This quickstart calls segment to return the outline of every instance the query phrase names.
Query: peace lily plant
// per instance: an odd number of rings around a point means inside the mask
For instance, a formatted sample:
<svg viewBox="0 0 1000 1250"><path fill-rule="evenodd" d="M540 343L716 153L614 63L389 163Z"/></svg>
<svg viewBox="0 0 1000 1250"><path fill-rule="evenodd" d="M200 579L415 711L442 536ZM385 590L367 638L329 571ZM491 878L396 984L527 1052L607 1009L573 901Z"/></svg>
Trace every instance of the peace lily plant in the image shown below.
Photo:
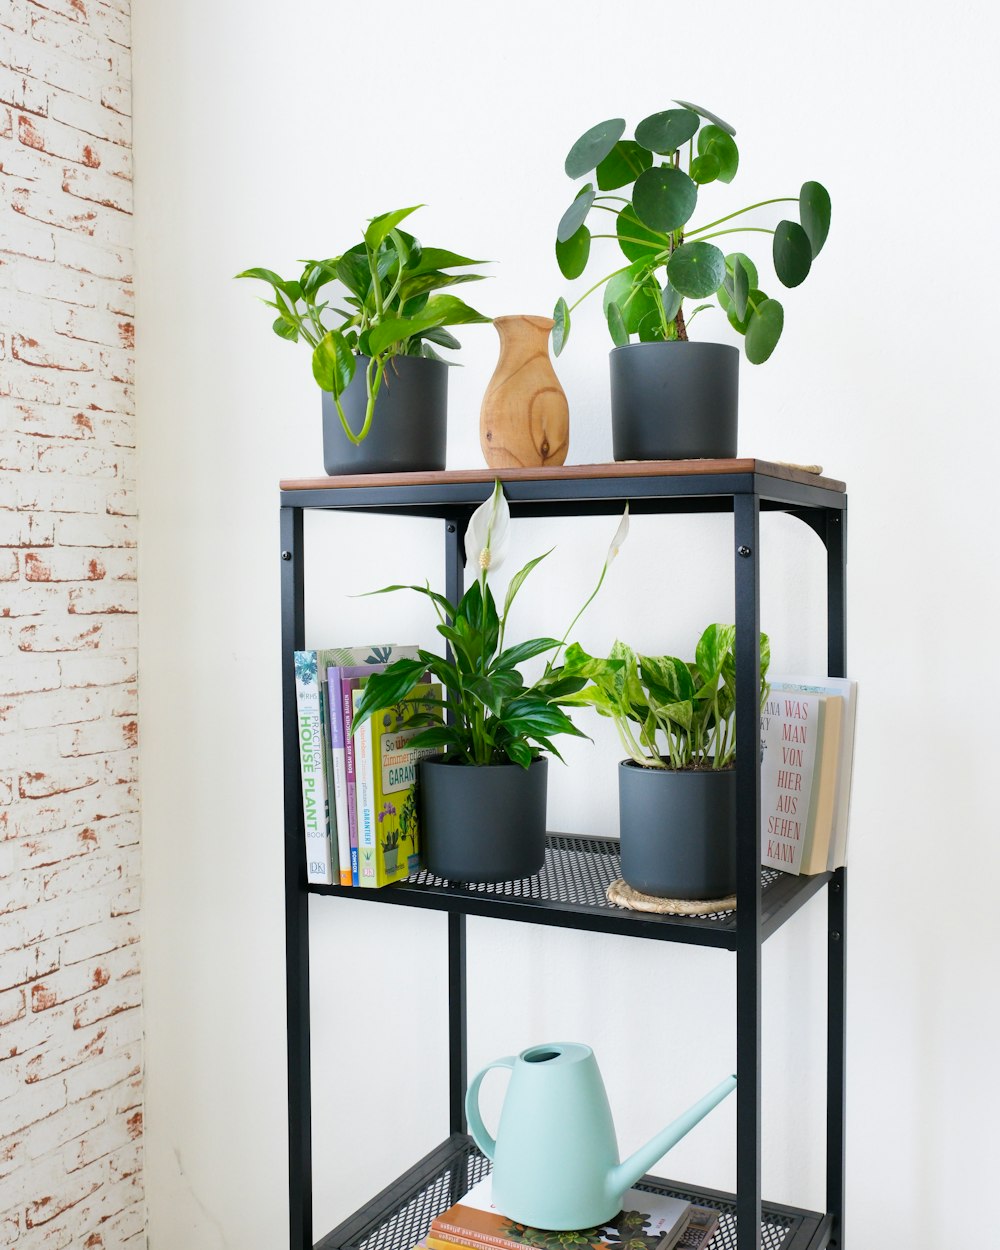
<svg viewBox="0 0 1000 1250"><path fill-rule="evenodd" d="M711 240L744 233L772 235L772 260L778 282L790 289L804 282L827 237L831 216L830 195L819 182L805 181L798 193L759 201L698 224L692 224L702 188L717 182L729 185L735 179L740 160L733 127L704 108L678 100L678 107L656 113L639 122L633 139L622 138L627 122L620 118L603 121L582 134L566 156L565 173L574 180L590 174L559 222L555 250L561 273L568 279L580 278L588 264L592 238L613 239L628 261L599 279L571 305L561 297L554 311L553 347L558 356L569 335L571 314L586 296L603 287L604 312L614 345L624 346L636 335L641 342L687 340L687 327L694 316L713 305L703 302L687 313L683 301L717 299L733 328L745 338L745 355L752 364L768 360L782 332L784 317L782 304L761 290L758 267L743 251L726 251ZM773 204L796 204L798 220L782 219L775 227L744 223L744 215ZM610 232L592 232L586 222L592 210L612 216Z"/></svg>
<svg viewBox="0 0 1000 1250"><path fill-rule="evenodd" d="M299 279L284 279L271 270L257 267L245 270L235 277L262 280L272 288L273 299L262 301L277 314L271 329L283 340L305 343L312 351L312 373L319 387L332 395L346 437L358 446L369 434L376 400L393 357L405 355L441 360L435 348L459 349L461 344L445 327L490 321L454 295L437 293L443 288L482 279L486 274L447 271L485 264L440 248L423 247L418 239L398 226L421 205L390 211L371 219L361 241L340 255L322 260L306 260ZM342 395L355 376L359 363L363 362L367 400L363 426L354 432L342 407ZM326 288L335 281L341 288L335 298L348 307L333 307Z"/></svg>
<svg viewBox="0 0 1000 1250"><path fill-rule="evenodd" d="M368 679L354 719L352 732L376 711L399 704L430 672L443 686L442 707L448 711L450 723L442 725L432 712L418 712L407 721L408 725L425 727L410 740L413 747L441 747L447 756L469 765L513 763L527 769L543 750L561 758L552 740L557 734L583 736L556 702L584 686L585 675L570 674L557 662L571 630L597 593L628 532L627 506L609 549L594 589L561 638L541 637L508 646L506 636L511 607L527 576L551 551L531 560L511 578L505 594L502 611L498 611L489 580L505 562L510 544L510 511L499 480L491 496L473 514L466 535L467 576L474 578L457 606L425 585L393 585L371 593L380 594L408 588L429 598L438 616L437 631L451 647L452 660L422 649L416 659L400 659ZM545 653L551 653L540 678L528 684L520 666Z"/></svg>
<svg viewBox="0 0 1000 1250"><path fill-rule="evenodd" d="M566 650L564 675L586 679L586 685L560 697L562 705L587 705L613 720L623 747L630 759L642 767L657 769L725 769L733 764L736 749L735 716L736 681L735 626L711 623L697 642L694 663L670 656L644 657L617 640L607 658L592 657L575 643ZM765 678L770 660L769 637L760 634L760 702L762 706L769 688Z"/></svg>

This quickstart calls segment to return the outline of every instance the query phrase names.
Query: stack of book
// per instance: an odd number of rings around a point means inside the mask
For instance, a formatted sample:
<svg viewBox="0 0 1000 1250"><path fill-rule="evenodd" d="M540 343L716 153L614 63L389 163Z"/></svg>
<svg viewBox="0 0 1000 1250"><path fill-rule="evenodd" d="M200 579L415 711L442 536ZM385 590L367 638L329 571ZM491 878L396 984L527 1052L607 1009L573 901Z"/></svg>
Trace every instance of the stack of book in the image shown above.
<svg viewBox="0 0 1000 1250"><path fill-rule="evenodd" d="M622 1211L606 1225L572 1232L542 1230L514 1222L506 1217L492 1205L491 1177L487 1177L479 1182L458 1202L433 1220L428 1235L418 1246L436 1250L563 1250L685 1250L700 1250L708 1245L718 1225L718 1212L674 1197L631 1188L625 1195Z"/></svg>
<svg viewBox="0 0 1000 1250"><path fill-rule="evenodd" d="M441 686L426 683L417 687L406 700L366 721L353 736L351 732L354 709L368 677L396 659L416 657L417 647L386 645L296 651L294 656L307 876L307 882L376 888L403 879L418 869L419 833L415 792L417 760L433 751L408 745L416 730L405 727L408 716L419 709L436 712Z"/></svg>
<svg viewBox="0 0 1000 1250"><path fill-rule="evenodd" d="M771 678L770 691L761 712L761 863L796 875L829 872L846 864L857 700L857 682L838 678Z"/></svg>

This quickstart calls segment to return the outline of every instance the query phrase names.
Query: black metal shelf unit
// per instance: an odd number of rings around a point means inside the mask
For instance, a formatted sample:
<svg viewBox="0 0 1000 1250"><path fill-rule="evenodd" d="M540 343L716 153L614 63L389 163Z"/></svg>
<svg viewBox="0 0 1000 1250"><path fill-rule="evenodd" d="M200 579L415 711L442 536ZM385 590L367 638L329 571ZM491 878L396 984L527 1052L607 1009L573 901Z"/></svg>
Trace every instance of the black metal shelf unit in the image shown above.
<svg viewBox="0 0 1000 1250"><path fill-rule="evenodd" d="M648 1178L642 1183L716 1206L722 1219L711 1250L844 1250L844 1050L846 869L803 879L760 871L758 663L760 512L783 510L813 528L826 548L828 671L832 677L846 674L846 495L842 484L758 460L580 466L571 469L499 471L513 516L596 515L619 512L627 500L633 513L732 513L737 645L737 727L742 749L737 760L738 828L737 910L699 918L653 916L624 911L605 902L604 889L617 874L617 841L551 833L544 868L536 877L495 887L452 884L424 873L380 892L305 885L292 651L304 645L303 513L310 509L435 517L444 523L445 593L454 601L461 595L464 531L472 513L490 491L493 473L478 471L282 483L281 496L282 621L289 1134L290 1250L307 1250L314 1245L312 1218L308 899L310 893L441 910L448 914L449 1008L449 1139L344 1223L315 1242L323 1250L411 1250L436 1214L458 1199L489 1165L465 1134L466 1040L466 916L482 916L715 947L736 953L737 1069L737 1192L734 1196ZM827 1074L826 1211L813 1212L761 1202L761 956L763 942L815 894L827 894Z"/></svg>

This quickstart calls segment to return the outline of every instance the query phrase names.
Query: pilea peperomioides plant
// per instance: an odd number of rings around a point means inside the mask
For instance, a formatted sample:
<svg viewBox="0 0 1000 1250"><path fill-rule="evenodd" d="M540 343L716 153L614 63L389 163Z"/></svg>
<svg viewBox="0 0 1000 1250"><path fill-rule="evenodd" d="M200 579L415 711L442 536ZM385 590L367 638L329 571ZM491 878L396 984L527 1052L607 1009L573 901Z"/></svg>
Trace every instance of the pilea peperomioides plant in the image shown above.
<svg viewBox="0 0 1000 1250"><path fill-rule="evenodd" d="M555 304L553 346L558 356L569 334L571 313L586 296L604 286L604 310L613 342L620 347L636 335L640 341L685 340L691 318L712 305L704 302L685 314L684 300L717 298L734 329L744 336L746 358L757 365L770 357L783 330L783 306L760 289L758 268L745 252L726 252L710 240L742 232L771 234L774 271L782 285L791 289L803 282L827 238L831 215L830 195L818 181L804 182L798 196L783 196L757 202L696 226L691 224L703 185L733 182L740 162L733 127L701 107L676 100L677 107L650 115L636 126L634 139L622 138L627 124L620 118L599 123L576 140L565 161L565 172L573 179L592 174L562 217L557 230L556 255L561 272L568 280L581 276L588 264L592 237L615 239L628 262L600 279L570 306L563 297ZM798 204L798 220L782 219L775 227L739 224L738 219L756 209L779 203ZM613 233L592 233L586 222L592 209L613 216Z"/></svg>
<svg viewBox="0 0 1000 1250"><path fill-rule="evenodd" d="M274 298L263 302L277 313L271 329L283 340L304 342L312 351L312 371L319 388L332 394L346 436L357 446L369 433L376 398L393 355L421 356L441 360L434 347L457 349L462 345L445 327L490 321L454 295L437 293L443 288L482 279L484 274L446 272L486 263L439 248L423 247L417 238L398 227L420 205L387 212L371 219L360 242L338 256L322 260L306 260L300 278L286 280L267 268L250 268L235 276L262 280L271 286ZM357 432L350 427L340 399L355 374L359 360L365 361L367 401L363 426ZM326 289L332 282L341 284L335 298L347 308L333 308Z"/></svg>

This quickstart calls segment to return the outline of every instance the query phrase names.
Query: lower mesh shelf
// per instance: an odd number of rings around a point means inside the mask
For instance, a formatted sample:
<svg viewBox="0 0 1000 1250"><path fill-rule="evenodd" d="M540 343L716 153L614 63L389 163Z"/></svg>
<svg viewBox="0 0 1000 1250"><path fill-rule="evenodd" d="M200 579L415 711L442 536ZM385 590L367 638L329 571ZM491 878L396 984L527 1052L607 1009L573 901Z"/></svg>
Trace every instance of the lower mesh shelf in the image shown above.
<svg viewBox="0 0 1000 1250"><path fill-rule="evenodd" d="M456 1134L344 1223L317 1242L316 1250L411 1250L427 1234L432 1219L453 1204L490 1170L490 1164L468 1136ZM828 1221L818 1213L764 1204L760 1245L762 1250L819 1250L827 1244ZM647 1176L635 1188L682 1198L720 1211L720 1223L708 1250L737 1250L735 1197L676 1185Z"/></svg>

